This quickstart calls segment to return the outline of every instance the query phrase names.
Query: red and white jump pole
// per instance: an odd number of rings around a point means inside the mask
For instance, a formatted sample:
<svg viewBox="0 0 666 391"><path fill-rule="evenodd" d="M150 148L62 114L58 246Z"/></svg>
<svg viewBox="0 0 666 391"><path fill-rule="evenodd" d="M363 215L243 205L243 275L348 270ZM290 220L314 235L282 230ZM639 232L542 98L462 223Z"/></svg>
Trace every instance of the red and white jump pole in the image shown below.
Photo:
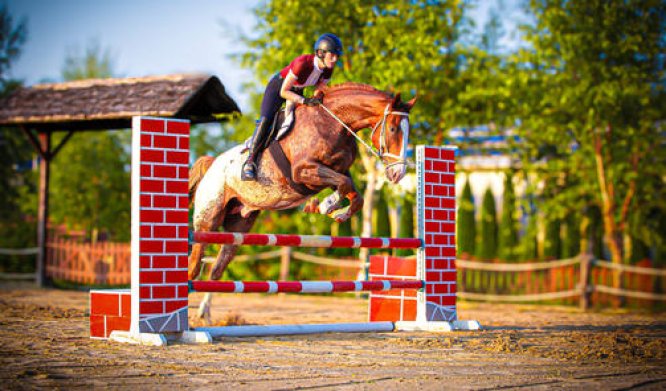
<svg viewBox="0 0 666 391"><path fill-rule="evenodd" d="M370 267L370 281L316 282L218 282L188 281L188 201L189 122L184 120L144 117L135 117L133 121L132 164L132 282L130 290L91 291L90 329L92 338L109 338L119 341L157 345L163 345L173 338L186 342L210 342L213 336L235 336L408 330L447 331L454 329L479 329L477 321L457 321L456 302L455 232L455 171L454 148L418 146L416 151L417 179L417 210L418 238L367 238L194 232L195 240L212 243L333 247L418 248L416 260L372 256ZM236 326L190 330L187 317L189 288L202 291L247 292L325 292L371 290L368 323L264 326Z"/></svg>

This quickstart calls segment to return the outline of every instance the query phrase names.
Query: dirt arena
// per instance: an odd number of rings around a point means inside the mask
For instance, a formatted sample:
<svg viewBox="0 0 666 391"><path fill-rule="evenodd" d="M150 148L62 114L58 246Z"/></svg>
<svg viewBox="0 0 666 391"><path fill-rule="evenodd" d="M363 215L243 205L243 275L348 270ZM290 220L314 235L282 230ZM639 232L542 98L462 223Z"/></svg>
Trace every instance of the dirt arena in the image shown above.
<svg viewBox="0 0 666 391"><path fill-rule="evenodd" d="M575 308L464 303L459 306L459 318L479 321L484 328L480 331L438 334L405 332L362 334L340 334L234 339L221 339L210 345L191 345L173 344L165 348L135 346L90 339L88 331L88 296L86 292L29 289L0 283L0 336L2 389L79 388L145 389L169 387L205 389L264 390L308 389L416 390L550 389L583 390L666 389L666 314L641 314L618 312L581 313ZM247 294L216 296L213 308L213 323L242 322L253 324L339 322L365 321L366 303L357 298L291 295L269 296ZM196 322L194 306L190 312L191 321ZM192 302L196 303L202 296L193 295Z"/></svg>

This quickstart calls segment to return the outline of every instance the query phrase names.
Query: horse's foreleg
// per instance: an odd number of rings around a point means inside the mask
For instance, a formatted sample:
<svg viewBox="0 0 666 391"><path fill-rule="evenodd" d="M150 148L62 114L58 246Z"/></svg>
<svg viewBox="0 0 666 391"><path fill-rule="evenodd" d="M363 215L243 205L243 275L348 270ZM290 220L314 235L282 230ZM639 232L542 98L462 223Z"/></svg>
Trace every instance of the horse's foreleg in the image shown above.
<svg viewBox="0 0 666 391"><path fill-rule="evenodd" d="M334 212L331 216L338 222L342 222L348 219L355 213L362 208L363 203L363 199L360 194L356 189L350 176L339 173L323 165L313 162L302 162L292 166L292 176L296 182L317 186L327 185L336 189L335 193L325 199L317 208L319 212L328 214ZM350 199L350 206L340 209L340 203L343 197ZM308 212L315 205L310 203L305 207Z"/></svg>

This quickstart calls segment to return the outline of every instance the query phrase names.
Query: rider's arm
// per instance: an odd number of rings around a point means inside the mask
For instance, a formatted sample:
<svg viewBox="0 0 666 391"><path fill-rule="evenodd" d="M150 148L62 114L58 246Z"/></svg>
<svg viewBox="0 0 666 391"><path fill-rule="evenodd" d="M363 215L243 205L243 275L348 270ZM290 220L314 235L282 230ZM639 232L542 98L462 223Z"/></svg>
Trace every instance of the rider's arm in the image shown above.
<svg viewBox="0 0 666 391"><path fill-rule="evenodd" d="M329 80L327 79L323 79L323 78L319 80L319 82L315 85L314 90L314 94L313 96L317 98L322 98L323 96L323 90L327 85Z"/></svg>
<svg viewBox="0 0 666 391"><path fill-rule="evenodd" d="M302 104L304 100L304 97L292 91L291 90L297 80L297 78L294 74L290 72L285 79L282 85L280 92L280 96L286 100L293 101L291 102Z"/></svg>

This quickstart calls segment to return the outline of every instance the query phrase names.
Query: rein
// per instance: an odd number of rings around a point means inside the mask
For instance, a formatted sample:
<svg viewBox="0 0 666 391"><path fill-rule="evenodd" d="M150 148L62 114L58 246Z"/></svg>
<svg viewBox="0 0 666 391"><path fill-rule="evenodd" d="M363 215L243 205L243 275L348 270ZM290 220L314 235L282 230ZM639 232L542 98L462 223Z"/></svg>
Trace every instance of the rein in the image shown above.
<svg viewBox="0 0 666 391"><path fill-rule="evenodd" d="M394 165L407 163L407 159L384 151L386 148L386 121L389 115L395 115L408 117L409 113L405 112L393 111L390 110L391 106L390 102L386 107L382 119L376 123L372 130L371 136L371 140L378 127L381 125L380 142L380 147L378 152L372 146L367 143L359 136L345 123L334 113L323 104L319 105L333 118L337 121L354 137L360 142L376 157L388 168ZM384 163L384 156L393 158L398 160L388 164ZM403 135L404 138L407 135ZM404 152L404 145L403 148L403 153Z"/></svg>

